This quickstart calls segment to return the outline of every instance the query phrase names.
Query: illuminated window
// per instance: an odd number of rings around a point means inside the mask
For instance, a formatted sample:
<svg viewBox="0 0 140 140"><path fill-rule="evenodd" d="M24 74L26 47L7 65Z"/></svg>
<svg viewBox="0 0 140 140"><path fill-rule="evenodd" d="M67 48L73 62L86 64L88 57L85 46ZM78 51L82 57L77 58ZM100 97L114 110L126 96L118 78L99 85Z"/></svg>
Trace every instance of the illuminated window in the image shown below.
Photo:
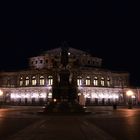
<svg viewBox="0 0 140 140"><path fill-rule="evenodd" d="M105 82L103 77L101 77L101 86L105 86Z"/></svg>
<svg viewBox="0 0 140 140"><path fill-rule="evenodd" d="M86 85L90 85L90 81L91 81L89 76L87 76L86 79Z"/></svg>
<svg viewBox="0 0 140 140"><path fill-rule="evenodd" d="M23 86L23 77L20 77L20 81L19 82L20 86Z"/></svg>
<svg viewBox="0 0 140 140"><path fill-rule="evenodd" d="M37 81L36 82L36 77L34 75L32 78L32 85L36 85Z"/></svg>
<svg viewBox="0 0 140 140"><path fill-rule="evenodd" d="M39 80L40 84L40 85L44 85L45 84L44 77L45 76L40 76L40 82Z"/></svg>
<svg viewBox="0 0 140 140"><path fill-rule="evenodd" d="M48 85L52 85L53 83L53 77L52 76L48 76Z"/></svg>
<svg viewBox="0 0 140 140"><path fill-rule="evenodd" d="M107 86L110 86L110 79L111 78L107 77Z"/></svg>
<svg viewBox="0 0 140 140"><path fill-rule="evenodd" d="M98 86L98 78L96 77L94 77L94 81L93 82L94 86Z"/></svg>
<svg viewBox="0 0 140 140"><path fill-rule="evenodd" d="M26 77L25 80L25 85L28 86L29 84L29 77Z"/></svg>
<svg viewBox="0 0 140 140"><path fill-rule="evenodd" d="M50 93L52 92L48 93L48 98L52 98L52 93Z"/></svg>
<svg viewBox="0 0 140 140"><path fill-rule="evenodd" d="M79 76L77 79L77 84L78 86L82 85L82 77Z"/></svg>

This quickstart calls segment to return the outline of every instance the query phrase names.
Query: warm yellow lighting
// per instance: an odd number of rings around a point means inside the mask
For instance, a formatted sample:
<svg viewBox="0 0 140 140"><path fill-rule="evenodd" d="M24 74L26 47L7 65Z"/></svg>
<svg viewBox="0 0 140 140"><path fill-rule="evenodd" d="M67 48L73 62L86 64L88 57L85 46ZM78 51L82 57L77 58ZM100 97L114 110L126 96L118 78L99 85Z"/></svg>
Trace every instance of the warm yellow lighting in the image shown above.
<svg viewBox="0 0 140 140"><path fill-rule="evenodd" d="M46 98L46 93L41 93L40 96L40 98Z"/></svg>
<svg viewBox="0 0 140 140"><path fill-rule="evenodd" d="M48 89L52 89L52 86L48 86Z"/></svg>
<svg viewBox="0 0 140 140"><path fill-rule="evenodd" d="M52 92L48 93L48 98L52 98L52 93L50 93Z"/></svg>
<svg viewBox="0 0 140 140"><path fill-rule="evenodd" d="M134 94L133 91L130 90L126 92L126 95L130 97L131 96Z"/></svg>
<svg viewBox="0 0 140 140"><path fill-rule="evenodd" d="M39 96L39 94L37 93L33 93L32 96L32 98L38 98Z"/></svg>
<svg viewBox="0 0 140 140"><path fill-rule="evenodd" d="M0 96L4 95L3 94L3 91L1 89L0 91Z"/></svg>
<svg viewBox="0 0 140 140"><path fill-rule="evenodd" d="M82 95L80 94L82 93L78 93L78 96Z"/></svg>
<svg viewBox="0 0 140 140"><path fill-rule="evenodd" d="M48 85L53 85L53 77L52 76L48 76Z"/></svg>
<svg viewBox="0 0 140 140"><path fill-rule="evenodd" d="M56 99L52 100L55 102L56 102Z"/></svg>

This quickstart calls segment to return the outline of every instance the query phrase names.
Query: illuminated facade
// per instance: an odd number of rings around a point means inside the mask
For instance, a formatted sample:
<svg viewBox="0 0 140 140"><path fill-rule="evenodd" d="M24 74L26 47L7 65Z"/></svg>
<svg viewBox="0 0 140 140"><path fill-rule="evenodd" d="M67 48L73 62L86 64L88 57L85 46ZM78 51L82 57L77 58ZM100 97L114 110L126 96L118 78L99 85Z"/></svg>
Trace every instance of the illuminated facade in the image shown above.
<svg viewBox="0 0 140 140"><path fill-rule="evenodd" d="M36 57L31 57L29 60L29 69L13 72L0 72L0 91L4 94L0 95L0 100L8 104L27 105L34 105L43 104L53 99L53 95L52 88L55 81L59 81L59 77L58 72L62 69L61 58L61 48L57 48L52 50L47 51L40 55ZM74 81L77 86L77 100L83 94L87 105L107 105L116 102L120 104L124 104L126 102L127 98L125 94L129 87L129 73L123 72L116 72L105 69L102 68L102 58L94 57L87 53L83 51L72 48L68 48L68 59L69 59L68 63L67 68L70 72L70 76L69 80L74 79ZM134 93L133 98L134 103L137 104L140 100L139 89L133 89Z"/></svg>

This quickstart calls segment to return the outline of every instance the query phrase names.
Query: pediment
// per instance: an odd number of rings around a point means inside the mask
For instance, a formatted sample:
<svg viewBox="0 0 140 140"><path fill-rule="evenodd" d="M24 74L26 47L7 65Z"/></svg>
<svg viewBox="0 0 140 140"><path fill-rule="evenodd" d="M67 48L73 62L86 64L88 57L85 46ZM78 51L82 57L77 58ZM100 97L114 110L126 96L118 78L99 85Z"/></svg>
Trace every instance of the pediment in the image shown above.
<svg viewBox="0 0 140 140"><path fill-rule="evenodd" d="M81 50L73 48L69 47L71 48L68 48L68 53L70 53L74 55L74 54L77 55L81 55L86 54L88 53ZM53 54L51 55L55 54L53 55L59 55L61 53L62 49L62 48L59 47L59 48L52 49L45 52L43 53L46 54Z"/></svg>

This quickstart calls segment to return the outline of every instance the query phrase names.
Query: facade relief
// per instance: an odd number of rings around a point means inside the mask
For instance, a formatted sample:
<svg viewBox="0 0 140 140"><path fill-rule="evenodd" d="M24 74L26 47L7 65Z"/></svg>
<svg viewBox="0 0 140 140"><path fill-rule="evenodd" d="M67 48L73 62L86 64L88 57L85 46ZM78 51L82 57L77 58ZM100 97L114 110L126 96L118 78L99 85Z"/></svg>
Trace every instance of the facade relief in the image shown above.
<svg viewBox="0 0 140 140"><path fill-rule="evenodd" d="M17 71L13 72L0 72L0 90L2 93L0 97L0 101L9 104L14 104L23 105L43 104L52 100L55 98L59 100L58 96L62 99L68 99L68 100L72 97L77 100L80 100L83 96L87 105L106 105L113 104L113 102L117 102L119 104L127 104L127 98L126 94L127 90L131 90L134 92L133 99L133 103L136 104L140 103L140 91L138 88L130 89L129 86L129 73L125 72L117 72L105 69L102 68L102 59L97 57L93 57L93 56L83 51L72 48L57 48L52 50L47 51L38 56L29 58L29 68L26 70ZM62 88L66 87L65 90Z"/></svg>

